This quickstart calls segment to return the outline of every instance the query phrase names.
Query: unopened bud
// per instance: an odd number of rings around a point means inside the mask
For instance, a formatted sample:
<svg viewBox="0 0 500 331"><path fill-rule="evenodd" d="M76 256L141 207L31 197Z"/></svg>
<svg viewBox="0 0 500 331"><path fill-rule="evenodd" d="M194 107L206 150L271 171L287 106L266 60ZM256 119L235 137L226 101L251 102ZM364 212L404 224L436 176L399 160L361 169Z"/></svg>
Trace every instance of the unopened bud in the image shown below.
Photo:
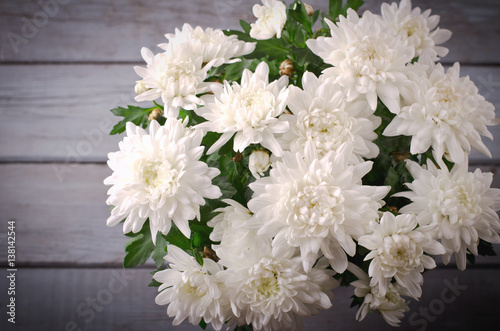
<svg viewBox="0 0 500 331"><path fill-rule="evenodd" d="M286 75L290 77L292 76L294 69L293 63L291 60L287 59L285 59L280 65L280 69L279 71L281 76Z"/></svg>
<svg viewBox="0 0 500 331"><path fill-rule="evenodd" d="M270 156L268 152L261 150L256 150L250 155L249 160L249 169L255 178L259 178L260 176L264 176L264 172L266 172L270 166L271 165Z"/></svg>
<svg viewBox="0 0 500 331"><path fill-rule="evenodd" d="M152 110L148 117L148 120L151 121L160 119L163 114L163 111L161 109L157 108L156 108Z"/></svg>
<svg viewBox="0 0 500 331"><path fill-rule="evenodd" d="M237 163L242 161L243 159L243 154L239 152L237 152L235 156L232 158L233 162Z"/></svg>
<svg viewBox="0 0 500 331"><path fill-rule="evenodd" d="M306 7L307 14L308 16L312 16L314 14L314 10L313 10L312 6L306 3L304 3L305 9Z"/></svg>
<svg viewBox="0 0 500 331"><path fill-rule="evenodd" d="M204 258L208 258L214 260L212 261L218 262L219 260L218 256L217 256L215 251L211 248L207 246L204 246L203 255Z"/></svg>
<svg viewBox="0 0 500 331"><path fill-rule="evenodd" d="M395 160L395 161L400 162L405 161L403 160L409 159L411 155L410 152L393 152L392 155Z"/></svg>
<svg viewBox="0 0 500 331"><path fill-rule="evenodd" d="M136 94L137 95L141 94L150 89L148 87L147 89L146 83L142 80L138 80L140 81L136 81L136 84L134 90Z"/></svg>

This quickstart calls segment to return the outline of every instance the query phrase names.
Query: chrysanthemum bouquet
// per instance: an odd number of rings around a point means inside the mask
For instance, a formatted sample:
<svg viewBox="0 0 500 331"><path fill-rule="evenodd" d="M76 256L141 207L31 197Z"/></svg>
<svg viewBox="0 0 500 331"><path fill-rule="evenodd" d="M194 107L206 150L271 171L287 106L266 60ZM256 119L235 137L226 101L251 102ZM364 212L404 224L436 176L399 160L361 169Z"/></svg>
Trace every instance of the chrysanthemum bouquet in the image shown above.
<svg viewBox="0 0 500 331"><path fill-rule="evenodd" d="M169 42L158 45L163 51L156 54L144 47L141 52L147 67L134 67L141 79L136 84L137 101L151 103L149 108L133 106L111 110L124 119L115 126L111 134L127 132L117 151L109 154L109 165L114 173L104 181L111 186L107 203L114 206L107 223L110 227L123 222L123 232L131 238L126 247L125 268L145 263L151 255L157 266L151 286L160 286L156 304L168 305L167 312L176 325L187 319L194 325L262 330L298 329L302 318L331 307L332 291L337 285L354 286L354 304L360 305L355 318L362 320L370 310L379 312L390 325L397 326L409 306L406 298L420 298L424 270L435 268L437 255L447 264L453 256L459 269L465 269L467 259L493 253L491 243L500 243L500 221L496 212L500 207L500 189L491 189L492 173L468 172L468 156L472 148L490 156L480 136L492 137L486 126L497 124L493 105L483 98L470 78L460 76L458 63L447 69L437 62L449 51L440 45L452 36L449 30L437 28L439 17L412 7L409 0L382 5L380 15L365 11L360 17L356 12L362 0L330 0L329 12L313 11L310 6L297 0L288 7L280 1L265 0L253 7L254 23L241 22L242 31L193 28L187 24L166 37Z"/></svg>

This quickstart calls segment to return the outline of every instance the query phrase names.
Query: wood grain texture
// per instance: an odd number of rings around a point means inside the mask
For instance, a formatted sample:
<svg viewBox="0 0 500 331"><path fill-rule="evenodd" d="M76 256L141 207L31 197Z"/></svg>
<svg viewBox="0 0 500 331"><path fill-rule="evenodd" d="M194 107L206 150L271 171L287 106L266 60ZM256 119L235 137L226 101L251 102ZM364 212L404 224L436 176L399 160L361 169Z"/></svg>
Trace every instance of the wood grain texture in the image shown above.
<svg viewBox="0 0 500 331"><path fill-rule="evenodd" d="M110 128L121 119L113 115L109 110L114 107L135 104L133 90L137 77L131 65L0 65L0 77L10 77L0 80L0 141L0 161L9 162L29 161L86 162L106 162L108 153L117 150L117 143L122 137L108 135ZM496 106L500 118L500 67L490 68L464 65L461 70L462 76L469 75L484 96ZM483 138L493 155L493 161L475 151L471 156L471 162L498 162L500 158L500 144ZM500 140L500 125L490 128L495 138ZM142 103L147 108L152 103Z"/></svg>
<svg viewBox="0 0 500 331"><path fill-rule="evenodd" d="M254 20L251 10L252 5L260 1L228 0L192 0L186 1L128 0L124 1L112 0L101 1L95 0L77 2L69 0L52 0L56 4L52 10L45 4L51 0L0 1L0 61L61 61L65 62L82 61L93 62L142 61L139 51L141 46L152 47L164 41L163 34L171 33L185 22L204 27L225 28L238 28L238 20L243 19L250 22ZM451 29L454 34L452 38L446 45L450 50L450 54L444 59L445 62L490 63L498 63L498 56L500 49L499 35L500 25L500 3L495 0L486 0L474 1L473 7L468 0L443 1L423 0L414 0L412 5L427 9L432 9L432 13L441 15L440 27ZM362 8L378 12L383 0L369 0ZM315 8L326 10L328 1L324 0L310 0L309 3Z"/></svg>
<svg viewBox="0 0 500 331"><path fill-rule="evenodd" d="M8 325L5 318L0 318L0 329L5 330L29 331L66 330L98 331L121 330L159 330L198 331L202 329L185 322L174 328L171 323L172 319L167 317L165 307L155 305L154 300L158 289L146 287L151 278L148 270L142 269L129 270L113 269L19 269L17 273L17 308L18 314L15 327ZM492 330L500 321L497 303L500 292L497 286L500 270L473 269L462 272L456 270L443 269L430 271L423 287L423 296L419 302L414 301L409 305L415 314L407 313L400 330L419 330L425 325L427 331L455 330L459 331L482 330ZM304 319L304 330L330 331L371 330L389 331L394 329L385 323L378 314L370 314L361 322L354 321L356 309L349 309L353 287L342 287L334 290L333 308L318 315ZM420 312L426 310L430 318L426 319ZM2 293L0 297L4 300L6 294Z"/></svg>
<svg viewBox="0 0 500 331"><path fill-rule="evenodd" d="M121 225L109 229L104 223L109 216L109 207L105 205L107 187L102 182L111 172L106 165L97 164L78 164L66 169L60 182L55 168L65 165L57 164L0 164L0 213L1 217L0 238L6 238L7 220L16 219L17 237L17 263L24 266L76 266L80 267L93 266L121 266L125 253L124 248L127 238L123 235ZM500 256L495 257L478 257L477 264L500 265ZM494 176L493 187L500 188L500 174ZM497 171L497 167L486 165L481 167L483 171ZM6 250L0 250L0 263L6 260ZM500 255L500 246L496 245L495 249ZM153 264L151 260L147 265L153 269Z"/></svg>
<svg viewBox="0 0 500 331"><path fill-rule="evenodd" d="M46 165L20 164L5 164L0 166L0 211L3 225L0 231L0 238L5 238L8 219L16 219L17 265L50 265L54 266L69 265L109 265L120 266L123 260L126 238L119 227L110 229L104 224L109 214L109 207L105 204L107 188L102 183L103 179L111 173L105 165L77 164L67 170L60 181L56 174L57 164ZM2 263L6 260L6 250L1 250L0 254Z"/></svg>
<svg viewBox="0 0 500 331"><path fill-rule="evenodd" d="M141 269L123 271L120 267L123 262L125 237L120 226L109 228L104 225L110 210L105 204L107 187L101 181L111 173L105 164L107 152L116 151L120 136L111 137L106 134L119 119L108 111L113 107L134 104L133 86L137 77L132 68L134 64L143 64L139 50L143 46L158 50L155 45L165 41L163 34L172 32L186 22L204 27L239 28L238 20L254 21L250 8L260 0L121 0L17 0L0 2L0 248L0 266L5 269L6 254L5 243L8 219L16 219L17 304L17 322L15 326L7 324L4 310L7 300L5 271L0 279L0 330L44 331L49 330L194 330L201 329L186 322L174 328L163 307L155 305L156 288L147 288L154 265L151 260ZM500 257L477 258L477 265L462 273L451 266L426 272L423 296L419 302L413 302L400 330L492 330L500 325L497 302L500 295ZM470 75L484 96L500 110L500 19L500 2L493 0L468 1L464 0L412 0L414 5L441 15L440 27L450 29L455 34L445 45L451 53L442 60L446 63L462 62L462 75ZM355 309L348 309L353 288L338 288L333 309L305 320L304 330L393 330L376 314L371 314L361 323L354 321ZM491 160L474 152L471 157L473 163L486 171L497 172L500 164L500 144L486 142L495 157ZM450 291L446 292L445 305L441 296L454 281L465 287L450 301ZM383 0L367 0L362 9L378 10ZM308 0L314 8L326 9L328 0ZM500 126L491 129L496 139L500 139ZM497 173L492 186L500 189L500 177ZM432 314L426 319L423 314L426 310ZM500 245L494 248L500 254Z"/></svg>

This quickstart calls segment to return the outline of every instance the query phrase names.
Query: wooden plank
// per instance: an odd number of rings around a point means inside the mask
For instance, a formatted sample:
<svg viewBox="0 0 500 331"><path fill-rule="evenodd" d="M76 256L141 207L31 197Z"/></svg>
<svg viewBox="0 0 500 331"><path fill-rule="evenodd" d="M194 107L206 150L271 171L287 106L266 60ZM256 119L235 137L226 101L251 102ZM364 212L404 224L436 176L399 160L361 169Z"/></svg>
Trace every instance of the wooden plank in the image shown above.
<svg viewBox="0 0 500 331"><path fill-rule="evenodd" d="M109 215L109 209L105 204L107 188L102 182L111 172L106 165L86 164L78 164L64 172L60 182L56 170L61 164L0 164L0 211L3 226L0 227L0 238L6 238L7 220L16 219L16 229L17 263L24 266L121 266L125 253L123 248L128 238L123 235L121 226L109 228L104 224ZM495 257L478 257L477 261L478 265L493 265L500 266L500 256ZM0 261L6 261L7 250L0 250ZM500 189L500 176L496 175L493 186ZM494 245L496 252L500 254L500 245ZM485 171L491 170L491 166L484 166ZM151 260L148 265L153 266Z"/></svg>
<svg viewBox="0 0 500 331"><path fill-rule="evenodd" d="M171 324L172 319L166 316L166 307L155 305L156 288L146 287L152 277L147 269L126 270L114 269L35 269L18 269L16 276L16 325L10 325L4 315L0 320L0 329L5 330L36 331L57 330L105 331L110 330L175 330L184 331L201 329L185 322L175 328ZM500 269L475 269L462 272L455 270L434 270L425 275L422 299L418 302L414 301L410 304L412 309L406 316L399 330L459 330L467 331L475 329L490 330L492 326L500 323L497 301L500 294ZM355 308L349 309L353 287L334 289L333 308L318 315L304 319L304 330L328 331L333 330L394 330L377 314L370 314L361 323L355 320ZM2 298L7 298L6 294L2 294Z"/></svg>
<svg viewBox="0 0 500 331"><path fill-rule="evenodd" d="M133 88L137 77L131 65L29 65L25 66L0 66L1 77L11 77L10 81L3 79L0 83L0 111L2 118L0 125L0 134L2 142L0 149L0 161L48 161L81 162L105 161L107 153L116 150L121 137L108 135L112 127L121 119L113 115L109 110L115 107L135 104Z"/></svg>
<svg viewBox="0 0 500 331"><path fill-rule="evenodd" d="M78 164L70 168L59 178L57 174L58 164L47 165L19 164L0 165L0 208L3 226L0 230L0 238L6 238L7 220L16 219L16 229L17 263L24 265L59 265L63 264L82 265L121 265L124 254L124 246L127 240L119 227L110 229L104 224L110 212L105 203L107 189L101 181L112 172L104 165ZM0 251L1 261L6 261L6 250Z"/></svg>
<svg viewBox="0 0 500 331"><path fill-rule="evenodd" d="M107 160L107 153L117 150L117 144L121 137L108 135L112 126L120 120L108 110L114 107L135 104L133 89L137 77L130 64L123 65L0 65L0 76L10 78L0 80L0 141L0 161L7 162L30 161L83 162L103 162ZM497 107L497 114L500 114L500 67L462 66L462 75L469 75L477 85L483 95ZM494 156L493 161L475 151L471 157L471 162L500 162L500 145L485 138L485 142ZM500 125L490 128L495 138L500 139ZM151 103L144 103L148 108Z"/></svg>
<svg viewBox="0 0 500 331"><path fill-rule="evenodd" d="M95 0L81 2L65 0L43 1L29 0L1 1L0 6L0 61L50 61L62 61L66 62L79 61L142 61L139 51L141 46L152 47L164 41L163 34L173 32L176 27L181 27L184 22L205 27L225 28L238 28L238 20L243 19L250 22L254 20L251 8L258 0L247 1L239 0L213 0L169 1L147 0L140 1L128 0L124 1L112 0L103 1ZM497 63L500 50L498 39L500 6L496 0L483 0L471 2L467 0L448 0L444 1L422 0L414 0L412 5L431 10L441 16L441 27L450 29L454 34L452 38L446 45L450 50L450 54L444 59L448 62ZM380 5L384 0L367 1L362 8L379 12ZM327 9L328 0L310 0L309 3L315 8ZM57 4L51 8L46 6L47 2Z"/></svg>

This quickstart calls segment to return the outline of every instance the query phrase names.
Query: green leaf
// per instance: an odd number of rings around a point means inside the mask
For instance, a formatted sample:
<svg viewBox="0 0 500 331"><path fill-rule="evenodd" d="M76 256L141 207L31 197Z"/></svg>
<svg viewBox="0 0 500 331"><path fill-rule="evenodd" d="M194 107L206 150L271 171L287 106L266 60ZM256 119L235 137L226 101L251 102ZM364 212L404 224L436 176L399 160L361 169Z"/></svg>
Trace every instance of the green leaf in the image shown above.
<svg viewBox="0 0 500 331"><path fill-rule="evenodd" d="M269 57L267 58L271 61L275 59L283 59L289 54L289 50L287 48L286 42L281 39L274 37L267 40L258 40L255 50L250 54L244 57L249 59Z"/></svg>
<svg viewBox="0 0 500 331"><path fill-rule="evenodd" d="M159 287L163 284L159 282L154 279L152 279L148 285L148 287Z"/></svg>
<svg viewBox="0 0 500 331"><path fill-rule="evenodd" d="M249 34L251 29L251 25L247 22L243 20L240 19L239 21L240 25L245 33L248 34Z"/></svg>
<svg viewBox="0 0 500 331"><path fill-rule="evenodd" d="M224 199L229 199L233 197L237 192L237 191L231 184L226 176L223 176L219 175L212 180L212 184L216 185L217 186L221 189L222 195L219 199L221 200Z"/></svg>
<svg viewBox="0 0 500 331"><path fill-rule="evenodd" d="M235 35L236 35L238 39L247 42L255 42L256 40L251 37L250 36L249 34L241 31L235 30L223 30L223 32L226 36Z"/></svg>
<svg viewBox="0 0 500 331"><path fill-rule="evenodd" d="M297 29L294 40L295 45L299 46L300 47L306 47L306 42L307 36L303 29Z"/></svg>
<svg viewBox="0 0 500 331"><path fill-rule="evenodd" d="M213 211L211 204L206 204L200 208L200 220L196 221L190 222L190 228L192 233L191 238L191 244L192 248L197 249L201 249L205 246L210 246L212 243L209 237L212 231L211 227L207 225L207 222L213 218L214 214L212 213ZM213 201L219 201L218 199Z"/></svg>
<svg viewBox="0 0 500 331"><path fill-rule="evenodd" d="M126 123L131 122L138 126L143 126L141 127L146 128L148 123L148 117L152 110L158 107L147 108L143 108L129 105L128 108L118 107L111 110L116 116L124 117L125 118L114 126L110 133L110 135L118 134L124 132L126 128Z"/></svg>
<svg viewBox="0 0 500 331"><path fill-rule="evenodd" d="M356 11L363 5L364 1L365 0L347 0L346 4L342 7L342 0L330 0L329 5L329 16L334 19L337 20L340 15L345 16L347 15L347 10L350 8Z"/></svg>
<svg viewBox="0 0 500 331"><path fill-rule="evenodd" d="M238 82L241 80L241 76L244 69L254 70L260 61L253 59L243 59L239 62L227 65L225 69L224 75L223 79L229 81L234 81Z"/></svg>
<svg viewBox="0 0 500 331"><path fill-rule="evenodd" d="M482 239L479 240L478 249L478 254L484 256L495 256L497 255L493 248L493 246L491 243L487 242Z"/></svg>
<svg viewBox="0 0 500 331"><path fill-rule="evenodd" d="M199 325L202 329L206 329L207 325L207 324L204 320L203 318L202 318L199 324Z"/></svg>
<svg viewBox="0 0 500 331"><path fill-rule="evenodd" d="M127 233L126 235L133 238L127 242L125 248L126 254L124 258L124 267L129 268L144 264L151 255L151 253L155 250L155 246L152 241L151 236L151 232L149 226L149 220L146 220L140 232L136 233Z"/></svg>
<svg viewBox="0 0 500 331"><path fill-rule="evenodd" d="M146 220L141 230L137 233L127 233L126 235L133 238L126 244L125 250L127 253L124 259L124 267L129 268L144 264L148 259L151 256L158 268L164 263L164 257L166 253L165 249L167 245L167 241L162 233L157 232L156 237L156 246L152 240L149 224L149 220Z"/></svg>
<svg viewBox="0 0 500 331"><path fill-rule="evenodd" d="M288 11L288 20L293 19L300 24L299 25L299 26L303 26L308 32L312 34L312 29L311 31L312 24L311 20L308 14L307 15L307 10L305 6L302 2L298 1L297 1L291 5L289 10Z"/></svg>
<svg viewBox="0 0 500 331"><path fill-rule="evenodd" d="M399 175L395 168L391 167L390 167L387 172L387 174L384 181L384 185L391 186L391 190L392 192L392 188L396 187L399 181Z"/></svg>
<svg viewBox="0 0 500 331"><path fill-rule="evenodd" d="M347 9L350 8L351 8L356 11L364 4L364 0L347 0L346 4L344 7L344 11L347 12Z"/></svg>
<svg viewBox="0 0 500 331"><path fill-rule="evenodd" d="M166 250L165 249L167 245L167 242L164 236L159 232L157 233L155 249L153 251L151 255L152 259L155 261L156 265L158 268L162 266L165 262L164 258L166 254Z"/></svg>
<svg viewBox="0 0 500 331"><path fill-rule="evenodd" d="M329 15L330 17L335 19L336 18L342 13L342 0L330 0L329 3Z"/></svg>
<svg viewBox="0 0 500 331"><path fill-rule="evenodd" d="M165 237L166 240L168 244L171 244L176 246L184 250L185 251L187 251L191 249L190 240L178 229L176 225L172 221L172 225L171 228L169 232ZM192 223L193 221L189 222Z"/></svg>

